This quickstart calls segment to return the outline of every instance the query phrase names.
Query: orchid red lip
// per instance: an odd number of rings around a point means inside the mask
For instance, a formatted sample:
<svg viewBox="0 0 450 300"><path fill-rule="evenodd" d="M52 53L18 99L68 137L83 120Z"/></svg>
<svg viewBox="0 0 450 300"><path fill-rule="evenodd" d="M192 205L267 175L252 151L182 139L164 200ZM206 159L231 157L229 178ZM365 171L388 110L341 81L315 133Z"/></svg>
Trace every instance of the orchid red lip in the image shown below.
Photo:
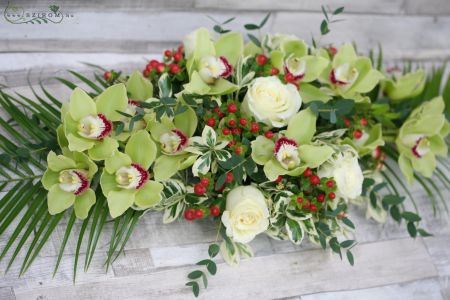
<svg viewBox="0 0 450 300"><path fill-rule="evenodd" d="M299 75L295 75L291 73L287 67L288 66L284 66L284 70L286 74L290 74L292 75L294 80L297 81L302 80L304 78L305 74L305 73Z"/></svg>
<svg viewBox="0 0 450 300"><path fill-rule="evenodd" d="M186 147L188 143L188 138L181 130L177 129L173 129L172 132L176 134L180 139L180 143L177 148L176 150L179 151Z"/></svg>
<svg viewBox="0 0 450 300"><path fill-rule="evenodd" d="M282 146L285 145L290 145L296 147L298 147L298 144L293 140L286 137L282 137L278 139L275 144L274 153L277 154Z"/></svg>
<svg viewBox="0 0 450 300"><path fill-rule="evenodd" d="M139 173L140 175L140 179L138 184L136 187L136 189L138 189L142 187L149 179L150 175L148 171L146 170L140 165L136 163L132 163L131 166L136 169Z"/></svg>
<svg viewBox="0 0 450 300"><path fill-rule="evenodd" d="M142 105L137 101L130 99L128 99L128 104L134 106L141 108L142 108Z"/></svg>
<svg viewBox="0 0 450 300"><path fill-rule="evenodd" d="M100 134L97 138L97 140L101 140L103 139L111 133L112 129L112 122L106 118L107 117L102 114L98 114L98 116L101 120L102 121L104 126L102 131Z"/></svg>
<svg viewBox="0 0 450 300"><path fill-rule="evenodd" d="M333 68L330 73L329 78L332 83L332 84L340 86L346 85L349 83L347 82L341 81L336 79L335 71Z"/></svg>
<svg viewBox="0 0 450 300"><path fill-rule="evenodd" d="M225 66L225 70L220 76L224 78L226 78L230 76L232 74L233 68L231 64L230 65L228 61L225 56L220 56L219 58L224 65Z"/></svg>
<svg viewBox="0 0 450 300"><path fill-rule="evenodd" d="M73 173L79 178L81 186L73 193L77 196L81 194L89 188L89 181L82 173L78 171L74 171Z"/></svg>

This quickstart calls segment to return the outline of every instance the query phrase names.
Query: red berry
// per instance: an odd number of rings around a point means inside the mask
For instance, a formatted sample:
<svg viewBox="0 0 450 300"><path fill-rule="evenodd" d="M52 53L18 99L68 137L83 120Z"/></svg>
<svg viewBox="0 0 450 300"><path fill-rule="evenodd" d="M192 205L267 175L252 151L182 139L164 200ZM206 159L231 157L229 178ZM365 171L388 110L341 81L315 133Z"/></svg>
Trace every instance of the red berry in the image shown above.
<svg viewBox="0 0 450 300"><path fill-rule="evenodd" d="M148 77L149 73L149 71L148 70L144 70L143 72L143 76L146 77Z"/></svg>
<svg viewBox="0 0 450 300"><path fill-rule="evenodd" d="M195 210L195 217L198 218L202 218L203 216L203 211L202 209L199 209Z"/></svg>
<svg viewBox="0 0 450 300"><path fill-rule="evenodd" d="M309 168L308 168L303 172L303 176L308 177L310 177L312 174L312 170Z"/></svg>
<svg viewBox="0 0 450 300"><path fill-rule="evenodd" d="M181 61L183 58L183 57L182 53L178 52L173 54L173 59L177 62Z"/></svg>
<svg viewBox="0 0 450 300"><path fill-rule="evenodd" d="M334 47L330 47L328 50L331 55L335 55L337 53L337 49Z"/></svg>
<svg viewBox="0 0 450 300"><path fill-rule="evenodd" d="M298 202L296 203L300 203L299 204L303 202L303 198L301 197L297 197L296 201Z"/></svg>
<svg viewBox="0 0 450 300"><path fill-rule="evenodd" d="M235 148L234 152L239 155L240 153L241 155L242 149L241 147L236 147L238 148Z"/></svg>
<svg viewBox="0 0 450 300"><path fill-rule="evenodd" d="M312 212L316 212L317 210L317 206L313 204L310 205L310 209Z"/></svg>
<svg viewBox="0 0 450 300"><path fill-rule="evenodd" d="M156 66L156 70L160 73L163 73L165 71L166 67L167 66L163 63L158 63L157 68Z"/></svg>
<svg viewBox="0 0 450 300"><path fill-rule="evenodd" d="M221 118L225 117L225 113L221 112L219 112L218 116L219 114L219 118Z"/></svg>
<svg viewBox="0 0 450 300"><path fill-rule="evenodd" d="M178 74L181 70L179 65L177 64L170 64L169 67L171 73L174 74Z"/></svg>
<svg viewBox="0 0 450 300"><path fill-rule="evenodd" d="M349 119L348 118L344 118L344 122L346 127L350 127L351 123Z"/></svg>
<svg viewBox="0 0 450 300"><path fill-rule="evenodd" d="M283 179L283 178L280 174L275 181L277 183L281 183Z"/></svg>
<svg viewBox="0 0 450 300"><path fill-rule="evenodd" d="M263 66L261 65L265 65L266 64L268 60L266 56L262 54L258 54L260 55L257 55L256 60L257 64Z"/></svg>
<svg viewBox="0 0 450 300"><path fill-rule="evenodd" d="M233 128L232 130L232 134L235 135L240 135L242 131L241 128L235 127L237 128Z"/></svg>
<svg viewBox="0 0 450 300"><path fill-rule="evenodd" d="M229 113L235 113L237 111L237 107L236 104L232 103L228 105L227 109Z"/></svg>
<svg viewBox="0 0 450 300"><path fill-rule="evenodd" d="M334 182L331 180L330 180L326 182L326 186L330 188L332 188L334 186Z"/></svg>
<svg viewBox="0 0 450 300"><path fill-rule="evenodd" d="M273 138L274 135L272 131L268 131L266 132L265 133L265 137L269 139Z"/></svg>
<svg viewBox="0 0 450 300"><path fill-rule="evenodd" d="M228 144L229 147L234 146L236 144L236 140L231 140Z"/></svg>
<svg viewBox="0 0 450 300"><path fill-rule="evenodd" d="M146 65L146 70L149 72L153 70L153 67L150 63Z"/></svg>
<svg viewBox="0 0 450 300"><path fill-rule="evenodd" d="M241 118L239 121L241 126L245 127L246 126L248 121L247 120L246 118Z"/></svg>
<svg viewBox="0 0 450 300"><path fill-rule="evenodd" d="M228 128L226 127L222 129L223 136L224 135L229 135L231 132L232 131Z"/></svg>
<svg viewBox="0 0 450 300"><path fill-rule="evenodd" d="M279 69L278 68L272 67L271 70L271 75L275 75L279 74Z"/></svg>
<svg viewBox="0 0 450 300"><path fill-rule="evenodd" d="M335 199L336 196L334 192L330 192L328 195L328 198L332 200Z"/></svg>
<svg viewBox="0 0 450 300"><path fill-rule="evenodd" d="M235 127L236 125L236 120L232 119L228 121L228 125L231 127Z"/></svg>
<svg viewBox="0 0 450 300"><path fill-rule="evenodd" d="M215 113L219 113L220 112L220 108L218 107L214 107L213 110Z"/></svg>
<svg viewBox="0 0 450 300"><path fill-rule="evenodd" d="M295 76L291 73L287 72L289 73L286 73L284 77L286 82L291 83L295 81Z"/></svg>
<svg viewBox="0 0 450 300"><path fill-rule="evenodd" d="M208 178L203 178L200 180L200 184L206 187L207 186L208 186L210 182Z"/></svg>
<svg viewBox="0 0 450 300"><path fill-rule="evenodd" d="M310 182L312 185L316 185L320 184L320 178L316 175L312 175L310 178Z"/></svg>
<svg viewBox="0 0 450 300"><path fill-rule="evenodd" d="M358 129L354 131L353 136L355 139L359 139L361 138L363 134L361 130Z"/></svg>
<svg viewBox="0 0 450 300"><path fill-rule="evenodd" d="M159 62L158 61L153 59L154 60L152 60L148 63L154 68L156 68L158 66Z"/></svg>
<svg viewBox="0 0 450 300"><path fill-rule="evenodd" d="M165 50L164 53L165 56L169 58L170 57L172 56L172 52L169 50Z"/></svg>
<svg viewBox="0 0 450 300"><path fill-rule="evenodd" d="M233 174L231 173L227 173L226 178L226 183L230 183L233 182L234 178Z"/></svg>
<svg viewBox="0 0 450 300"><path fill-rule="evenodd" d="M361 118L360 122L361 126L367 126L368 124L368 123L367 119L363 117L364 118Z"/></svg>
<svg viewBox="0 0 450 300"><path fill-rule="evenodd" d="M214 118L208 118L207 121L207 125L211 127L214 127L216 124L216 119Z"/></svg>
<svg viewBox="0 0 450 300"><path fill-rule="evenodd" d="M311 193L311 191L304 191L305 196L306 195L310 195Z"/></svg>
<svg viewBox="0 0 450 300"><path fill-rule="evenodd" d="M325 201L325 194L319 194L317 197L317 201L321 203Z"/></svg>
<svg viewBox="0 0 450 300"><path fill-rule="evenodd" d="M215 217L220 215L220 208L217 206L213 206L210 208L210 212L211 216L214 216Z"/></svg>
<svg viewBox="0 0 450 300"><path fill-rule="evenodd" d="M108 71L104 73L104 79L108 81L111 77L111 72Z"/></svg>
<svg viewBox="0 0 450 300"><path fill-rule="evenodd" d="M304 209L309 209L311 204L310 205L310 201L307 200L306 203L301 207Z"/></svg>
<svg viewBox="0 0 450 300"><path fill-rule="evenodd" d="M372 155L373 158L378 159L380 158L382 154L381 149L378 145L373 152Z"/></svg>
<svg viewBox="0 0 450 300"><path fill-rule="evenodd" d="M185 219L189 221L191 221L195 219L195 213L194 209L187 209L184 214Z"/></svg>
<svg viewBox="0 0 450 300"><path fill-rule="evenodd" d="M194 185L194 193L198 195L202 195L206 193L206 188L200 183L198 183Z"/></svg>
<svg viewBox="0 0 450 300"><path fill-rule="evenodd" d="M259 131L259 127L258 123L254 122L252 122L251 125L250 131L253 133L257 133Z"/></svg>

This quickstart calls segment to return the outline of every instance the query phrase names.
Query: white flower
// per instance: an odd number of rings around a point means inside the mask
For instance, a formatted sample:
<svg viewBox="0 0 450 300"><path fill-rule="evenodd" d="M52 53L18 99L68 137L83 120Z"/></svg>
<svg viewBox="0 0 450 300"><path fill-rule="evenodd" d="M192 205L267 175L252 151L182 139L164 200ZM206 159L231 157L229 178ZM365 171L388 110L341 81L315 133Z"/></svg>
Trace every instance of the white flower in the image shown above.
<svg viewBox="0 0 450 300"><path fill-rule="evenodd" d="M330 76L330 80L334 85L345 86L350 86L355 82L359 75L359 74L358 70L354 67L349 67L351 66L347 63L344 64L339 66L331 71Z"/></svg>
<svg viewBox="0 0 450 300"><path fill-rule="evenodd" d="M361 195L364 177L361 169L359 165L357 155L348 151L340 154L329 162L326 163L319 168L318 173L319 177L332 177L336 182L338 194L342 197L348 199L353 199Z"/></svg>
<svg viewBox="0 0 450 300"><path fill-rule="evenodd" d="M225 57L206 56L201 59L198 68L198 72L203 81L209 84L213 84L218 78L222 77L226 78L231 74L232 70L232 66L228 62Z"/></svg>
<svg viewBox="0 0 450 300"><path fill-rule="evenodd" d="M266 231L269 225L269 212L265 198L260 190L253 186L238 186L228 193L226 201L226 209L222 216L222 221L226 228L226 234L236 242L247 243L254 239L256 235L265 231Z"/></svg>
<svg viewBox="0 0 450 300"><path fill-rule="evenodd" d="M269 126L278 128L286 126L291 117L293 117L299 110L301 106L302 100L299 93L294 85L290 84L285 85L275 76L270 77L260 77L254 80L248 90L242 105L242 109L244 113L254 116L257 121L262 122Z"/></svg>
<svg viewBox="0 0 450 300"><path fill-rule="evenodd" d="M268 34L264 37L263 46L267 45L270 49L271 50L279 50L281 47L285 42L294 41L299 41L299 38L294 35L282 34L277 33L272 35Z"/></svg>
<svg viewBox="0 0 450 300"><path fill-rule="evenodd" d="M163 133L160 137L161 148L164 153L169 154L174 154L178 153L184 149L188 144L188 138L181 130L177 129L173 129L172 131L165 133Z"/></svg>
<svg viewBox="0 0 450 300"><path fill-rule="evenodd" d="M300 160L298 150L298 145L294 140L283 137L276 141L274 150L276 159L279 161L283 168L290 170L296 167L300 164Z"/></svg>
<svg viewBox="0 0 450 300"><path fill-rule="evenodd" d="M295 80L300 80L304 77L306 69L306 61L296 57L292 56L285 61L285 67L287 71L293 75Z"/></svg>

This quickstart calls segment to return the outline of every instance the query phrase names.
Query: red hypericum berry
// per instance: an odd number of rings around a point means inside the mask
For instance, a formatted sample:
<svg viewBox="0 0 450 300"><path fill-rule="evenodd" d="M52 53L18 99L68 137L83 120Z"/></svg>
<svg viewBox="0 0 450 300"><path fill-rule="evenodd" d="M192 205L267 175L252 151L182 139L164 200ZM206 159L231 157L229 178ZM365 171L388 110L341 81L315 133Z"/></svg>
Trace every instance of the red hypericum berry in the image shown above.
<svg viewBox="0 0 450 300"><path fill-rule="evenodd" d="M213 112L218 113L220 112L220 108L218 107L214 107L213 110Z"/></svg>
<svg viewBox="0 0 450 300"><path fill-rule="evenodd" d="M280 174L275 181L277 183L281 183L283 179L283 178Z"/></svg>
<svg viewBox="0 0 450 300"><path fill-rule="evenodd" d="M229 147L231 147L235 145L236 144L236 140L231 140L228 144Z"/></svg>
<svg viewBox="0 0 450 300"><path fill-rule="evenodd" d="M210 182L208 178L203 178L200 180L200 184L206 187L207 186L208 186Z"/></svg>
<svg viewBox="0 0 450 300"><path fill-rule="evenodd" d="M361 126L367 126L368 124L368 123L367 119L363 117L364 118L361 118L360 122Z"/></svg>
<svg viewBox="0 0 450 300"><path fill-rule="evenodd" d="M310 195L311 193L311 191L304 191L305 196L306 195Z"/></svg>
<svg viewBox="0 0 450 300"><path fill-rule="evenodd" d="M235 127L236 125L236 120L232 119L228 121L228 125L231 127Z"/></svg>
<svg viewBox="0 0 450 300"><path fill-rule="evenodd" d="M296 201L298 202L296 203L300 203L299 204L303 202L303 198L301 197L297 197Z"/></svg>
<svg viewBox="0 0 450 300"><path fill-rule="evenodd" d="M242 148L240 147L236 147L238 148L235 148L234 152L239 155L241 154L242 150Z"/></svg>
<svg viewBox="0 0 450 300"><path fill-rule="evenodd" d="M332 188L334 186L334 182L331 180L330 180L326 182L326 186L330 188Z"/></svg>
<svg viewBox="0 0 450 300"><path fill-rule="evenodd" d="M241 128L235 127L237 128L233 128L232 130L232 134L235 135L240 135L242 131Z"/></svg>
<svg viewBox="0 0 450 300"><path fill-rule="evenodd" d="M225 113L221 112L219 112L218 116L219 114L219 118L221 118L225 117Z"/></svg>
<svg viewBox="0 0 450 300"><path fill-rule="evenodd" d="M157 72L162 73L165 71L166 67L167 66L163 63L158 63L157 67L156 68Z"/></svg>
<svg viewBox="0 0 450 300"><path fill-rule="evenodd" d="M309 209L311 204L310 205L310 201L308 199L302 207L304 209Z"/></svg>
<svg viewBox="0 0 450 300"><path fill-rule="evenodd" d="M194 193L198 195L202 195L206 193L206 188L200 183L198 183L194 185Z"/></svg>
<svg viewBox="0 0 450 300"><path fill-rule="evenodd" d="M169 58L172 56L172 52L169 50L165 50L164 53L165 56Z"/></svg>
<svg viewBox="0 0 450 300"><path fill-rule="evenodd" d="M107 71L104 73L104 79L108 81L111 77L111 72Z"/></svg>
<svg viewBox="0 0 450 300"><path fill-rule="evenodd" d="M143 72L143 76L146 77L148 77L149 73L149 71L148 70L144 70Z"/></svg>
<svg viewBox="0 0 450 300"><path fill-rule="evenodd" d="M208 118L207 121L207 125L211 127L214 127L216 124L216 119L214 118Z"/></svg>
<svg viewBox="0 0 450 300"><path fill-rule="evenodd" d="M275 75L279 74L279 69L278 68L272 67L271 70L271 75Z"/></svg>
<svg viewBox="0 0 450 300"><path fill-rule="evenodd" d="M220 215L220 208L217 206L212 206L210 209L210 215L215 217Z"/></svg>
<svg viewBox="0 0 450 300"><path fill-rule="evenodd" d="M147 70L149 72L153 70L153 67L150 63L146 65L146 69L144 70Z"/></svg>
<svg viewBox="0 0 450 300"><path fill-rule="evenodd" d="M195 217L198 218L202 218L203 216L203 211L202 209L199 209L195 210Z"/></svg>
<svg viewBox="0 0 450 300"><path fill-rule="evenodd" d="M259 124L255 122L252 122L251 125L250 131L253 133L257 133L259 130Z"/></svg>
<svg viewBox="0 0 450 300"><path fill-rule="evenodd" d="M156 68L158 66L159 62L158 61L153 59L154 60L152 60L148 63L154 68Z"/></svg>
<svg viewBox="0 0 450 300"><path fill-rule="evenodd" d="M285 74L284 78L286 82L291 83L295 81L295 77L291 72L290 74L289 72Z"/></svg>
<svg viewBox="0 0 450 300"><path fill-rule="evenodd" d="M312 212L316 212L317 210L317 206L313 204L310 205L310 209Z"/></svg>
<svg viewBox="0 0 450 300"><path fill-rule="evenodd" d="M322 203L323 202L325 201L325 194L319 194L317 197L317 201Z"/></svg>
<svg viewBox="0 0 450 300"><path fill-rule="evenodd" d="M184 214L185 219L189 221L191 221L195 219L195 210L193 209L187 209Z"/></svg>
<svg viewBox="0 0 450 300"><path fill-rule="evenodd" d="M226 127L222 129L223 136L224 135L229 135L231 132L232 131L228 128Z"/></svg>
<svg viewBox="0 0 450 300"><path fill-rule="evenodd" d="M182 53L178 52L173 54L173 59L177 62L181 61L183 58L183 57Z"/></svg>
<svg viewBox="0 0 450 300"><path fill-rule="evenodd" d="M274 135L272 131L268 131L266 132L265 133L265 137L269 139L273 138Z"/></svg>
<svg viewBox="0 0 450 300"><path fill-rule="evenodd" d="M308 168L303 172L303 176L308 177L310 177L312 174L312 170L309 168Z"/></svg>
<svg viewBox="0 0 450 300"><path fill-rule="evenodd" d="M328 198L332 200L335 199L336 196L334 192L330 192L328 195Z"/></svg>
<svg viewBox="0 0 450 300"><path fill-rule="evenodd" d="M373 158L378 159L380 158L382 154L381 149L378 145L373 152L372 155Z"/></svg>
<svg viewBox="0 0 450 300"><path fill-rule="evenodd" d="M344 122L346 127L350 127L351 123L349 119L348 118L344 118Z"/></svg>
<svg viewBox="0 0 450 300"><path fill-rule="evenodd" d="M353 132L353 136L355 139L359 139L361 138L363 134L361 130L358 129Z"/></svg>
<svg viewBox="0 0 450 300"><path fill-rule="evenodd" d="M169 67L170 72L173 74L178 74L181 70L179 65L177 64L170 64Z"/></svg>
<svg viewBox="0 0 450 300"><path fill-rule="evenodd" d="M240 125L244 127L246 126L248 121L247 120L246 118L241 118L239 121Z"/></svg>
<svg viewBox="0 0 450 300"><path fill-rule="evenodd" d="M320 180L319 176L315 175L312 175L310 178L310 182L312 185L316 185L320 184Z"/></svg>
<svg viewBox="0 0 450 300"><path fill-rule="evenodd" d="M228 105L227 109L229 113L235 113L237 111L237 107L236 104L232 103Z"/></svg>
<svg viewBox="0 0 450 300"><path fill-rule="evenodd" d="M227 173L225 181L227 182L225 183L229 183L233 182L234 178L234 177L232 173Z"/></svg>
<svg viewBox="0 0 450 300"><path fill-rule="evenodd" d="M328 50L331 55L335 55L337 53L337 49L334 47L330 47Z"/></svg>
<svg viewBox="0 0 450 300"><path fill-rule="evenodd" d="M256 60L257 64L263 66L261 65L265 65L266 64L268 60L266 56L262 54L258 54L260 55L257 55Z"/></svg>

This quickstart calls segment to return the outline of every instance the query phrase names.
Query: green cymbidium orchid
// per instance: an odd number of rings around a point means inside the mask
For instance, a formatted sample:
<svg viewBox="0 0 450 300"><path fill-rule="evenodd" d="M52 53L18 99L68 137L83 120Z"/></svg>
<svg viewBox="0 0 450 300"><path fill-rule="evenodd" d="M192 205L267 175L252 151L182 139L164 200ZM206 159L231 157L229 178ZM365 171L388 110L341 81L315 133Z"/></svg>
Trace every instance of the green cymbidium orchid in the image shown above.
<svg viewBox="0 0 450 300"><path fill-rule="evenodd" d="M163 185L155 181L149 180L150 176L148 170L155 159L157 154L156 146L148 132L143 129L132 134L126 145L124 153L117 151L110 157L105 160L105 166L100 181L103 194L107 197L108 206L112 217L114 218L123 214L126 210L134 205L136 209L145 209L153 206L160 202Z"/></svg>
<svg viewBox="0 0 450 300"><path fill-rule="evenodd" d="M334 152L332 148L326 145L318 145L311 142L316 130L316 117L310 109L306 109L301 111L290 120L284 136L279 137L275 142L263 136L259 136L251 144L252 152L251 157L258 165L264 165L264 172L267 178L272 181L276 180L279 175L299 176L307 168L316 168L329 159Z"/></svg>
<svg viewBox="0 0 450 300"><path fill-rule="evenodd" d="M413 183L414 170L426 177L431 177L436 167L436 155L446 156L448 151L445 137L450 133L450 125L443 114L445 105L442 97L438 97L424 103L415 109L404 123L400 129L396 142L400 154L398 162L401 170L409 183Z"/></svg>
<svg viewBox="0 0 450 300"><path fill-rule="evenodd" d="M95 192L90 187L90 183L97 170L97 165L85 154L78 152L71 152L64 147L62 155L56 155L52 150L47 157L48 168L45 172L41 180L44 187L49 191L47 199L49 213L53 215L60 213L67 209L73 205L76 217L80 219L85 219L91 207L95 204L96 200Z"/></svg>
<svg viewBox="0 0 450 300"><path fill-rule="evenodd" d="M192 53L188 52L187 68L190 79L190 83L183 85L186 91L193 94L206 95L221 95L230 93L235 91L238 87L226 79L230 77L234 68L243 54L243 38L241 34L236 32L232 32L221 35L219 39L213 42L207 29L200 28L189 35L191 40L190 43L194 45Z"/></svg>
<svg viewBox="0 0 450 300"><path fill-rule="evenodd" d="M102 160L111 156L118 146L118 142L109 136L112 131L112 122L121 120L122 116L116 111L125 111L128 101L125 85L121 84L117 84L108 88L97 97L95 101L81 89L77 88L72 92L68 106L67 112L65 113L63 122L64 130L68 143L68 148L72 151L82 152L87 150L90 157L95 160Z"/></svg>
<svg viewBox="0 0 450 300"><path fill-rule="evenodd" d="M361 94L369 92L378 84L380 80L384 78L383 74L377 70L372 68L372 64L369 58L357 56L356 52L351 44L344 44L338 51L334 57L330 66L327 67L320 77L322 81L329 84L330 88L330 93L341 96L347 99L352 99L358 102L367 101L371 100L366 97L361 96Z"/></svg>
<svg viewBox="0 0 450 300"><path fill-rule="evenodd" d="M379 146L383 146L385 143L383 139L382 132L382 124L376 124L367 131L363 131L363 135L358 139L352 138L352 139L348 137L343 140L343 143L351 145L353 148L357 150L359 156L361 157L371 153Z"/></svg>
<svg viewBox="0 0 450 300"><path fill-rule="evenodd" d="M156 160L153 169L155 179L159 181L167 180L178 172L191 166L194 162L197 156L197 155L184 151L189 144L189 140L193 135L197 127L197 115L190 107L184 112L177 115L172 120L165 116L161 120L161 122L149 122L147 128L150 132L154 140L157 141L161 154Z"/></svg>
<svg viewBox="0 0 450 300"><path fill-rule="evenodd" d="M387 79L385 85L385 91L388 96L391 100L395 102L399 102L405 99L412 98L421 94L425 86L426 76L424 70L418 70L415 72L409 73L404 75L397 79L395 78Z"/></svg>

